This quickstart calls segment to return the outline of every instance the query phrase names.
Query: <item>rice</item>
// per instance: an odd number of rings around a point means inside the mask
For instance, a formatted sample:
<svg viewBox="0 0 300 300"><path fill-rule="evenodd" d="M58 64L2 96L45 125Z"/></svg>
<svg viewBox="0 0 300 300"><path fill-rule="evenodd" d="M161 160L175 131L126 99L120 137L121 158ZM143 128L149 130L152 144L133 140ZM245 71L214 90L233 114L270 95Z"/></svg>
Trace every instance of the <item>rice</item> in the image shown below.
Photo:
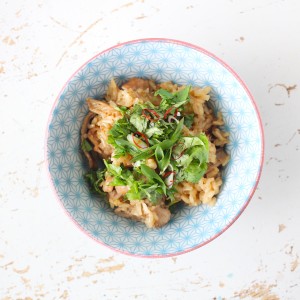
<svg viewBox="0 0 300 300"><path fill-rule="evenodd" d="M184 136L194 136L202 132L205 133L209 140L208 164L206 173L197 183L193 183L186 181L179 182L175 187L177 191L175 195L176 201L181 201L190 206L197 206L203 204L214 205L222 184L221 169L229 162L229 156L225 151L224 147L229 141L229 134L222 129L224 122L220 111L215 115L209 103L211 87L192 87L189 92L190 101L184 106L184 113L194 113L194 121L190 129L184 126L182 131ZM108 143L108 135L110 130L116 121L121 118L121 114L118 110L118 106L131 107L138 103L143 103L150 101L157 106L160 103L161 99L153 94L157 89L164 89L173 93L182 90L185 86L179 86L171 82L165 82L158 84L151 80L145 80L136 78L132 78L120 88L116 84L113 79L110 83L105 97L107 102L90 99L87 100L90 111L95 114L87 126L86 131L82 130L82 139L86 138L93 144L93 150L97 152L104 158L109 158L116 167L122 165L129 167L133 167L132 156L128 154L118 158L114 157L114 147ZM114 186L110 185L113 179L107 172L104 181L99 185L107 194L110 205L118 215L143 222L150 228L163 226L169 221L171 214L168 207L162 202L155 205L146 199L125 200L124 196L128 191L128 186ZM146 165L155 170L157 167L157 163L153 157L146 160ZM93 167L87 152L85 153L89 160L90 167Z"/></svg>

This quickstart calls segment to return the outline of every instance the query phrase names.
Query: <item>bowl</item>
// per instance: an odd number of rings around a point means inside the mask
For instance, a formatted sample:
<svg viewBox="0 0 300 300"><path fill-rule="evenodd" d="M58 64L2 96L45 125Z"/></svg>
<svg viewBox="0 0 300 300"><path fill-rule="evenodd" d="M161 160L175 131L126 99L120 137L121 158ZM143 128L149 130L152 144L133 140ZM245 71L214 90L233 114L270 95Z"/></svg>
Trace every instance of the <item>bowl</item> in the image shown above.
<svg viewBox="0 0 300 300"><path fill-rule="evenodd" d="M234 223L244 210L252 197L258 183L262 167L264 143L262 125L256 105L247 87L234 71L216 56L201 48L181 41L166 39L142 39L119 44L96 55L77 70L66 83L59 94L50 114L46 138L46 157L50 177L56 196L67 214L81 230L101 244L125 254L146 257L165 257L182 254L201 247L219 236ZM87 112L86 97L101 99L105 93L110 79L114 78L119 85L132 77L138 77L152 79L158 82L171 81L181 85L208 86L212 87L211 100L214 110L222 112L225 123L225 129L230 135L230 143L225 147L231 158L229 163L223 171L223 184L215 206L202 205L195 207L184 206L175 213L168 224L158 229L148 229L144 224L120 217L115 214L105 200L90 193L83 176L87 166L80 150L80 130L83 119Z"/></svg>

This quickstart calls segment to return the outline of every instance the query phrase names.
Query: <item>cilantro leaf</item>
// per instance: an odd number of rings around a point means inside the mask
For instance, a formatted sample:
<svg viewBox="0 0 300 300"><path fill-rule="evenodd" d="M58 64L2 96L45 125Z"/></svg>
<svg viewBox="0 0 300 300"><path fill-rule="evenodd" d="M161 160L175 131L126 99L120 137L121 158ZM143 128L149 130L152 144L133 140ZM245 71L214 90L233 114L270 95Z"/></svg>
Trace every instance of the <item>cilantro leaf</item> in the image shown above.
<svg viewBox="0 0 300 300"><path fill-rule="evenodd" d="M137 113L135 113L131 115L130 119L130 123L135 126L135 127L138 131L143 132L147 127L147 119L146 119L139 114Z"/></svg>
<svg viewBox="0 0 300 300"><path fill-rule="evenodd" d="M205 173L207 169L207 165L206 162L204 162L200 164L195 160L193 160L188 166L185 170L184 174L185 180L186 180L193 183L198 183Z"/></svg>
<svg viewBox="0 0 300 300"><path fill-rule="evenodd" d="M164 134L164 130L158 127L152 127L150 128L145 131L146 135L150 138L154 135L159 136Z"/></svg>
<svg viewBox="0 0 300 300"><path fill-rule="evenodd" d="M189 98L189 93L191 86L186 86L185 88L173 94L163 89L160 89L156 91L154 95L157 96L157 95L161 96L162 100L160 104L160 108L163 109L167 109L172 106L176 108L178 108L183 105L187 103L190 99Z"/></svg>
<svg viewBox="0 0 300 300"><path fill-rule="evenodd" d="M103 161L107 169L107 170L111 175L116 176L121 176L122 170L123 169L119 166L113 165L115 164L110 164L104 159Z"/></svg>

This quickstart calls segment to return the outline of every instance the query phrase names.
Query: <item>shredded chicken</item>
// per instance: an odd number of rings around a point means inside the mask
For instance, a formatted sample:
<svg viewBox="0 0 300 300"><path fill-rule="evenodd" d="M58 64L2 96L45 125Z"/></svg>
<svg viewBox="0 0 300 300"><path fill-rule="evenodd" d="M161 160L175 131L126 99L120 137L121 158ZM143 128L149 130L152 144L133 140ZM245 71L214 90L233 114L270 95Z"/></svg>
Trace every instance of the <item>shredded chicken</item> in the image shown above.
<svg viewBox="0 0 300 300"><path fill-rule="evenodd" d="M117 120L122 117L121 113L108 104L103 101L95 100L88 97L87 101L90 111L97 114L92 120L88 127L89 129L87 134L87 138L91 141L94 146L94 151L99 153L103 158L108 158L112 155L113 147L107 142L108 136L109 131Z"/></svg>
<svg viewBox="0 0 300 300"><path fill-rule="evenodd" d="M159 206L148 206L145 202L138 200L134 201L131 201L130 204L125 203L121 205L115 209L115 213L123 217L124 217L144 222L148 228L158 227L162 227L163 225L167 224L170 219L171 215L170 211L166 208Z"/></svg>

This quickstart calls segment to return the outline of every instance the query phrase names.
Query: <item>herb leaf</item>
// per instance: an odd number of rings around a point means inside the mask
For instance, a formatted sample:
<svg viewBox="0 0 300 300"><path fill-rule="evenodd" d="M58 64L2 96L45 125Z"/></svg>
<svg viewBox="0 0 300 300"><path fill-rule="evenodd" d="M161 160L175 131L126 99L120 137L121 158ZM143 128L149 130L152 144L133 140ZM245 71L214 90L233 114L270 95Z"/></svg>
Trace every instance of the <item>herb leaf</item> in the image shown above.
<svg viewBox="0 0 300 300"><path fill-rule="evenodd" d="M81 144L81 147L82 151L87 152L91 151L93 148L91 144L89 143L87 139L84 139Z"/></svg>
<svg viewBox="0 0 300 300"><path fill-rule="evenodd" d="M165 184L163 180L154 170L147 166L143 164L141 166L141 171L143 175L147 177L147 179L151 182L155 182L159 183L159 184L162 189L165 195L166 193L166 188Z"/></svg>
<svg viewBox="0 0 300 300"><path fill-rule="evenodd" d="M88 172L87 172L84 176L90 187L92 192L102 194L102 195L105 194L100 187L100 183L102 182L104 178L105 170L101 171L102 170L98 170L96 171L92 170Z"/></svg>

